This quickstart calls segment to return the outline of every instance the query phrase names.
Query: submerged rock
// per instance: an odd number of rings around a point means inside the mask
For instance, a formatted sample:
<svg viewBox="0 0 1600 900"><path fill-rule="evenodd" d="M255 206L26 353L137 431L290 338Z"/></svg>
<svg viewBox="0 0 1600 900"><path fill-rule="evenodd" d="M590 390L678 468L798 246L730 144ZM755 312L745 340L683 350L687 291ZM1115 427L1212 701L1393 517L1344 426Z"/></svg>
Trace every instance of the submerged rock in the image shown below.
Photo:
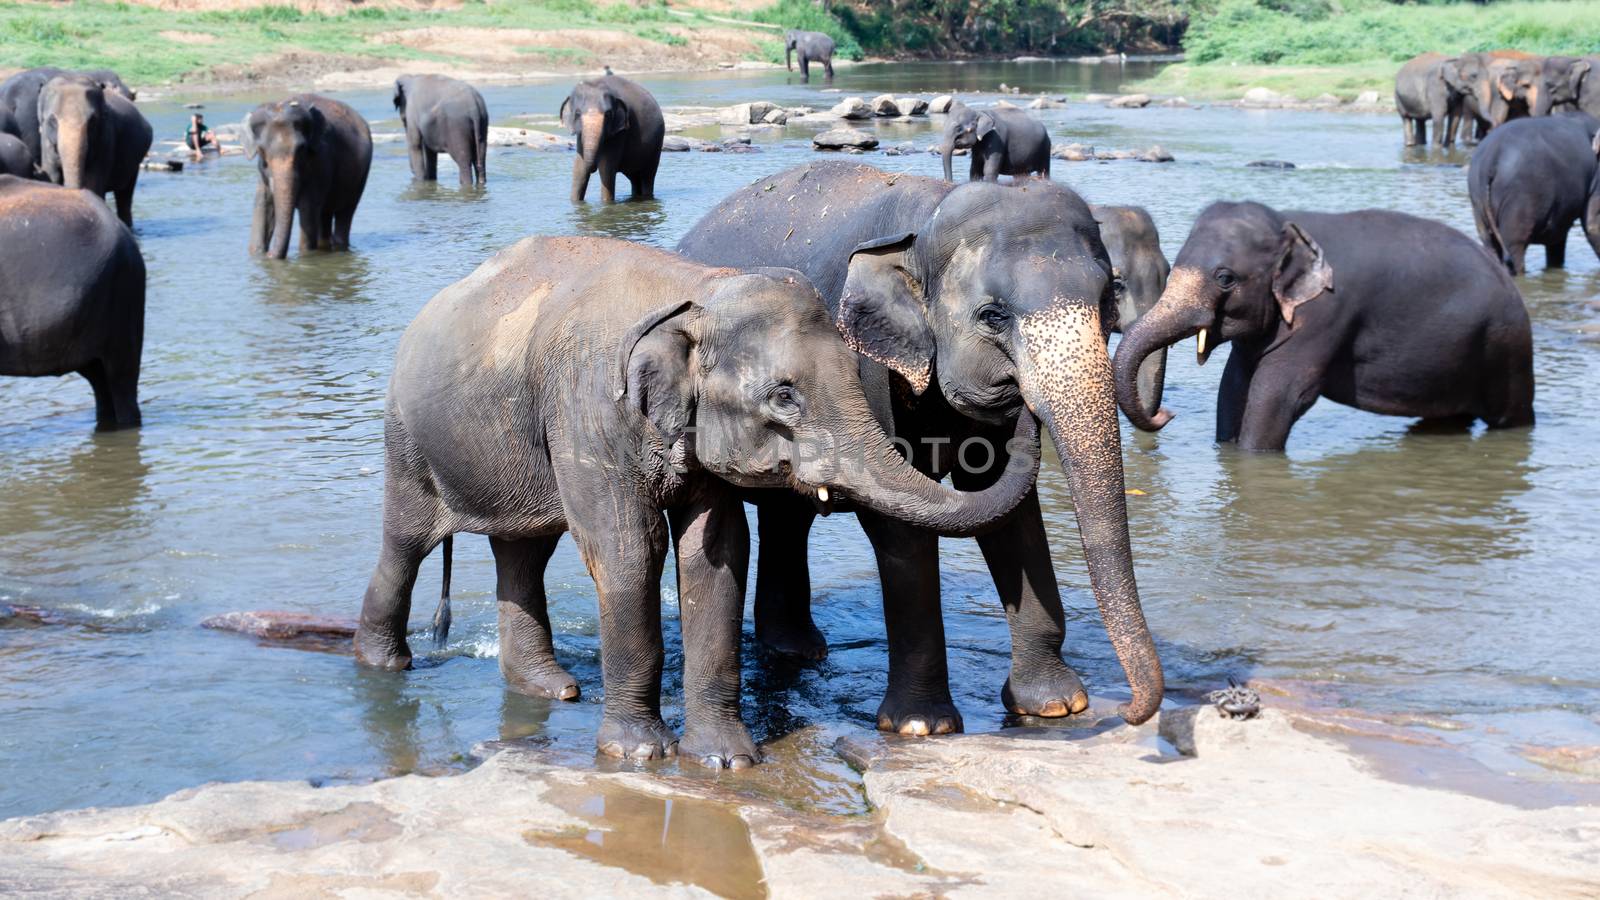
<svg viewBox="0 0 1600 900"><path fill-rule="evenodd" d="M1147 94L1137 93L1136 94L1122 95L1110 100L1106 105L1112 108L1142 108L1150 104L1151 99Z"/></svg>
<svg viewBox="0 0 1600 900"><path fill-rule="evenodd" d="M1093 146L1080 143L1073 143L1064 145L1058 145L1052 148L1051 157L1069 161L1087 161L1095 158L1096 150Z"/></svg>
<svg viewBox="0 0 1600 900"><path fill-rule="evenodd" d="M1055 109L1064 108L1069 105L1061 100L1051 98L1041 97L1030 102L1027 106L1028 109Z"/></svg>
<svg viewBox="0 0 1600 900"><path fill-rule="evenodd" d="M887 94L876 96L869 104L873 115L879 117L897 117L902 114L895 98Z"/></svg>
<svg viewBox="0 0 1600 900"><path fill-rule="evenodd" d="M322 652L350 652L350 641L354 636L358 623L353 619L325 616L281 610L261 610L232 612L210 617L200 623L203 628L239 633L274 643L288 645L300 649Z"/></svg>
<svg viewBox="0 0 1600 900"><path fill-rule="evenodd" d="M1140 153L1137 157L1140 161L1147 162L1163 163L1175 161L1175 157L1169 152L1159 145L1154 145Z"/></svg>
<svg viewBox="0 0 1600 900"><path fill-rule="evenodd" d="M883 153L887 156L898 156L915 154L917 151L914 143L908 141L897 145L886 148Z"/></svg>
<svg viewBox="0 0 1600 900"><path fill-rule="evenodd" d="M837 128L820 133L813 138L814 150L843 150L847 149L864 150L876 148L879 143L878 139L870 133L855 128Z"/></svg>
<svg viewBox="0 0 1600 900"><path fill-rule="evenodd" d="M1285 170L1291 170L1297 168L1295 163L1283 160L1266 159L1247 162L1246 167L1257 168L1265 168Z"/></svg>

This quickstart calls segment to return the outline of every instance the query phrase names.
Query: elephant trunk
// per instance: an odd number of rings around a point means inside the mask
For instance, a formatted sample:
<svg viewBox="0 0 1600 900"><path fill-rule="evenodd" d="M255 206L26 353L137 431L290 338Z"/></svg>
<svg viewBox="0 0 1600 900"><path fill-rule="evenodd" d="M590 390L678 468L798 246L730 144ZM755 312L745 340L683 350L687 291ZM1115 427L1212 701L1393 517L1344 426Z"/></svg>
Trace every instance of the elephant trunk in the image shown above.
<svg viewBox="0 0 1600 900"><path fill-rule="evenodd" d="M1025 401L1049 429L1070 485L1091 585L1107 632L1130 685L1132 699L1118 711L1131 725L1145 722L1159 710L1165 687L1160 662L1143 614L1134 573L1128 526L1119 425L1112 393L1112 371L1097 310L1092 307L1060 303L1021 320L1020 382Z"/></svg>
<svg viewBox="0 0 1600 900"><path fill-rule="evenodd" d="M941 146L941 154L944 180L953 182L953 178L952 159L955 147L953 137L945 140Z"/></svg>
<svg viewBox="0 0 1600 900"><path fill-rule="evenodd" d="M598 154L604 131L605 119L602 112L585 112L581 117L578 136L581 165L574 165L571 198L573 202L581 201L590 175L595 172L598 166Z"/></svg>
<svg viewBox="0 0 1600 900"><path fill-rule="evenodd" d="M71 125L61 124L56 139L56 152L60 163L61 185L71 189L82 189L90 187L85 182L88 170L88 162L87 158L89 145L87 126L82 124Z"/></svg>
<svg viewBox="0 0 1600 900"><path fill-rule="evenodd" d="M792 71L792 53L794 49L793 45L786 45L785 54L786 71Z"/></svg>
<svg viewBox="0 0 1600 900"><path fill-rule="evenodd" d="M1180 312L1180 306L1171 300L1174 285L1170 283L1162 300L1125 332L1116 353L1114 372L1116 403L1135 427L1148 432L1158 431L1171 420L1173 414L1159 407L1161 381L1155 381L1156 395L1152 399L1146 392L1151 389L1145 368L1146 360L1159 353L1163 375L1166 348L1202 328L1187 321L1189 317Z"/></svg>
<svg viewBox="0 0 1600 900"><path fill-rule="evenodd" d="M271 258L286 259L293 225L293 217L298 204L298 194L294 171L291 165L272 165L271 191L273 197L274 217L268 254Z"/></svg>
<svg viewBox="0 0 1600 900"><path fill-rule="evenodd" d="M1144 414L1159 427L1163 426L1172 419L1172 413L1161 406L1163 396L1167 351L1164 347L1152 351L1139 366L1136 383Z"/></svg>

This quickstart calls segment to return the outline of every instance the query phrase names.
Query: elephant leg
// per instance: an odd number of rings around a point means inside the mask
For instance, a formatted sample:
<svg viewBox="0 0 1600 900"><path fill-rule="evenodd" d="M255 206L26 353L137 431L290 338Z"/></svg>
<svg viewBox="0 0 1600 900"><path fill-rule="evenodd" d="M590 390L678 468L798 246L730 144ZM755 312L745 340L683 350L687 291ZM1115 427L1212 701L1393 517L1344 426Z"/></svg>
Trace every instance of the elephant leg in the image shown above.
<svg viewBox="0 0 1600 900"><path fill-rule="evenodd" d="M834 77L834 71L831 59L831 57L823 59L823 63L825 71L825 80L832 81Z"/></svg>
<svg viewBox="0 0 1600 900"><path fill-rule="evenodd" d="M1274 359L1271 364L1261 363L1251 380L1238 442L1242 449L1254 451L1283 451L1294 423L1308 411L1320 395L1324 368L1313 360Z"/></svg>
<svg viewBox="0 0 1600 900"><path fill-rule="evenodd" d="M474 161L470 141L463 143L458 141L452 144L449 150L449 155L458 168L458 186L465 189L472 187L474 178Z"/></svg>
<svg viewBox="0 0 1600 900"><path fill-rule="evenodd" d="M568 507L569 521L581 555L595 583L599 601L604 701L602 719L597 735L597 748L605 755L641 759L670 757L678 753L678 739L662 720L660 706L660 682L664 659L659 588L667 547L667 526L659 511L613 496L596 498L584 507L584 521L573 521L575 509Z"/></svg>
<svg viewBox="0 0 1600 900"><path fill-rule="evenodd" d="M984 162L981 149L977 146L973 146L970 151L969 164L969 181L977 181L982 180L984 171Z"/></svg>
<svg viewBox="0 0 1600 900"><path fill-rule="evenodd" d="M684 699L685 723L679 752L712 768L746 768L760 761L761 755L740 716L740 648L749 551L749 534L743 504L735 490L724 482L706 478L689 502L672 510L669 516L676 555L684 663Z"/></svg>
<svg viewBox="0 0 1600 900"><path fill-rule="evenodd" d="M513 690L529 696L575 701L580 693L576 680L560 666L555 657L544 582L545 568L560 539L560 534L521 540L489 538L495 561L498 625L500 647L499 664L502 675Z"/></svg>
<svg viewBox="0 0 1600 900"><path fill-rule="evenodd" d="M1242 348L1236 344L1232 349L1219 386L1216 420L1216 433L1215 438L1218 443L1227 443L1237 441L1241 433L1250 386L1255 367L1254 363Z"/></svg>
<svg viewBox="0 0 1600 900"><path fill-rule="evenodd" d="M1551 235L1544 243L1546 255L1546 268L1564 268L1568 230L1561 230Z"/></svg>
<svg viewBox="0 0 1600 900"><path fill-rule="evenodd" d="M437 170L438 152L432 149L424 148L425 180L432 181L437 181Z"/></svg>
<svg viewBox="0 0 1600 900"><path fill-rule="evenodd" d="M807 55L802 52L798 54L799 67L802 77L802 82L809 82L809 61Z"/></svg>
<svg viewBox="0 0 1600 900"><path fill-rule="evenodd" d="M1523 275L1526 271L1526 264L1525 260L1527 247L1527 241L1518 239L1506 243L1501 250L1501 257L1510 274L1514 276Z"/></svg>
<svg viewBox="0 0 1600 900"><path fill-rule="evenodd" d="M350 249L350 236L356 207L352 206L333 214L332 219L332 229L331 242L334 249L346 250Z"/></svg>
<svg viewBox="0 0 1600 900"><path fill-rule="evenodd" d="M419 138L408 137L408 154L410 166L414 179L425 181L427 169L424 157L424 151Z"/></svg>
<svg viewBox="0 0 1600 900"><path fill-rule="evenodd" d="M134 189L131 185L124 188L118 189L113 192L116 210L119 219L131 229L133 225L133 201Z"/></svg>
<svg viewBox="0 0 1600 900"><path fill-rule="evenodd" d="M638 171L637 177L630 176L630 181L633 186L633 199L646 200L654 199L654 184L659 165L659 156L653 159L646 160Z"/></svg>
<svg viewBox="0 0 1600 900"><path fill-rule="evenodd" d="M477 182L481 186L486 185L487 181L486 168L486 159L488 144L487 132L485 128L484 132L475 135L474 160Z"/></svg>
<svg viewBox="0 0 1600 900"><path fill-rule="evenodd" d="M1404 146L1412 146L1415 142L1415 131L1413 121L1402 113L1400 116L1403 130L1403 142Z"/></svg>
<svg viewBox="0 0 1600 900"><path fill-rule="evenodd" d="M608 153L600 159L598 172L600 180L602 196L602 202L608 204L615 202L615 187L618 168L616 159Z"/></svg>
<svg viewBox="0 0 1600 900"><path fill-rule="evenodd" d="M827 654L826 640L814 623L811 610L811 588L807 550L809 533L816 516L815 509L808 500L786 493L762 500L757 505L760 544L754 606L756 640L769 650L781 655L807 660L822 660Z"/></svg>
<svg viewBox="0 0 1600 900"><path fill-rule="evenodd" d="M318 249L321 244L320 228L322 223L321 209L309 201L301 205L298 216L300 228L300 241L299 245L302 255L309 250Z"/></svg>
<svg viewBox="0 0 1600 900"><path fill-rule="evenodd" d="M587 167L581 154L574 158L571 201L575 203L584 201L592 170Z"/></svg>
<svg viewBox="0 0 1600 900"><path fill-rule="evenodd" d="M366 590L354 644L356 659L363 664L390 670L409 669L413 658L406 639L411 602L411 594L421 562L451 529L439 519L442 511L437 489L405 428L392 418L386 422L383 534L379 561Z"/></svg>
<svg viewBox="0 0 1600 900"><path fill-rule="evenodd" d="M319 228L319 248L331 250L341 249L335 233L335 217L331 209L326 208L320 213Z"/></svg>
<svg viewBox="0 0 1600 900"><path fill-rule="evenodd" d="M982 163L982 180L993 182L998 182L1006 155L1002 152L998 152L984 155Z"/></svg>
<svg viewBox="0 0 1600 900"><path fill-rule="evenodd" d="M889 656L888 686L877 715L879 730L919 735L962 732L963 721L950 696L944 631L940 605L937 537L932 533L861 510L857 515L873 546L880 572Z"/></svg>
<svg viewBox="0 0 1600 900"><path fill-rule="evenodd" d="M100 360L94 360L77 372L88 381L95 397L97 430L110 430L116 427L115 403L112 396L109 381Z"/></svg>
<svg viewBox="0 0 1600 900"><path fill-rule="evenodd" d="M252 254L265 254L269 250L274 218L273 197L265 182L259 181L253 212L249 249Z"/></svg>
<svg viewBox="0 0 1600 900"><path fill-rule="evenodd" d="M139 362L136 352L131 361L111 357L101 358L78 371L90 383L96 401L96 430L106 431L139 426L142 422L137 400L137 385L139 370Z"/></svg>

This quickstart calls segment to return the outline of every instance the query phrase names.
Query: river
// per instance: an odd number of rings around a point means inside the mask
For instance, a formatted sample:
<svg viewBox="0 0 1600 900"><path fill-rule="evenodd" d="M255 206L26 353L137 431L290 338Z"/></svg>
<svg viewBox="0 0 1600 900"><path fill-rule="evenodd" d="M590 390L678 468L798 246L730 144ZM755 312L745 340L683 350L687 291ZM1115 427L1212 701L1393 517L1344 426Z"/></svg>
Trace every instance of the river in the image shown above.
<svg viewBox="0 0 1600 900"><path fill-rule="evenodd" d="M497 670L492 563L484 539L457 541L452 640L403 676L360 671L347 656L277 648L197 627L202 618L228 610L278 608L353 617L376 557L381 504L383 396L398 336L429 296L528 233L609 235L669 247L725 194L765 174L818 157L808 143L816 125L757 134L757 154L667 153L653 204L568 204L569 154L493 148L487 192L461 193L447 159L438 185L412 185L403 143L379 143L349 252L264 263L245 254L255 167L238 157L141 178L134 211L150 275L140 430L95 435L91 391L82 379L0 379L0 602L44 606L76 620L60 628L0 624L0 816L142 802L209 780L309 778L328 783L462 768L483 740L532 738L589 767L600 699L594 588L567 540L547 572L558 654L584 687L580 703L551 703L508 693ZM1224 356L1199 369L1186 345L1173 352L1166 405L1179 415L1160 435L1124 434L1133 537L1145 609L1172 685L1195 692L1247 677L1308 681L1337 704L1446 719L1460 729L1437 732L1484 771L1553 779L1515 753L1520 744L1600 745L1600 589L1599 344L1593 338L1600 265L1574 233L1566 270L1545 272L1537 248L1520 285L1534 320L1539 424L1530 430L1459 435L1413 434L1409 423L1320 402L1293 432L1286 455L1248 455L1212 443L1212 415ZM1196 213L1215 198L1332 210L1390 206L1472 230L1462 155L1403 149L1394 116L1224 108L1116 110L1076 103L1041 114L1055 139L1120 149L1162 144L1178 162L1055 163L1054 174L1093 201L1147 206L1175 256ZM887 664L871 551L851 517L820 521L812 547L817 617L833 651L819 668L768 667L746 641L746 714L759 740L778 740L772 765L741 777L794 803L848 812L862 803L852 773L827 750L829 734L872 727ZM969 731L998 729L1009 648L1005 621L975 544L944 541L942 567L953 688ZM834 88L864 96L1019 85L1026 91L1114 90L1117 68L1034 63L865 65L840 69ZM1093 604L1063 477L1047 464L1040 485L1069 619L1066 651L1099 703L1127 691ZM829 106L840 97L778 70L641 77L666 107L755 101ZM484 89L496 125L525 113L554 114L570 81ZM386 90L340 93L382 132L399 128ZM162 140L181 136L188 111L174 99L140 103ZM668 722L681 715L675 597L668 589ZM263 96L198 97L212 125L236 121ZM937 156L861 157L888 170L938 176ZM926 121L876 124L886 143L934 141ZM439 588L437 559L424 566L413 623L421 628ZM1244 166L1261 157L1295 161L1292 172Z"/></svg>

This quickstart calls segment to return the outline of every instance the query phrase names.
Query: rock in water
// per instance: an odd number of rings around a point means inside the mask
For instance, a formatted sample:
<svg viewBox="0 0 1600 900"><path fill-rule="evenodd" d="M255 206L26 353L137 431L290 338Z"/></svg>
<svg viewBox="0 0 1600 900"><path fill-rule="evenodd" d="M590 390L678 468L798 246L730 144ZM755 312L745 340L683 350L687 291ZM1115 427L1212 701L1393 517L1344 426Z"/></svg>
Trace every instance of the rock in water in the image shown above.
<svg viewBox="0 0 1600 900"><path fill-rule="evenodd" d="M928 105L927 111L932 114L943 114L948 113L951 107L954 102L954 98L950 95L938 95L931 100Z"/></svg>
<svg viewBox="0 0 1600 900"><path fill-rule="evenodd" d="M735 105L721 110L718 115L718 124L733 125L746 125L762 123L770 112L777 108L775 104L765 101L755 101Z"/></svg>
<svg viewBox="0 0 1600 900"><path fill-rule="evenodd" d="M776 125L785 125L790 115L788 111L780 108L771 110L764 116L762 121L767 124Z"/></svg>
<svg viewBox="0 0 1600 900"><path fill-rule="evenodd" d="M899 109L902 116L923 116L929 112L930 104L926 101L918 97L902 97L895 100L896 105Z"/></svg>
<svg viewBox="0 0 1600 900"><path fill-rule="evenodd" d="M862 130L851 128L839 128L822 132L813 138L814 150L842 150L849 149L864 150L877 148L879 141L875 136Z"/></svg>
<svg viewBox="0 0 1600 900"><path fill-rule="evenodd" d="M1096 158L1096 150L1093 146L1079 143L1055 146L1051 152L1052 157L1068 161L1087 161Z"/></svg>
<svg viewBox="0 0 1600 900"><path fill-rule="evenodd" d="M1027 108L1032 109L1053 109L1064 108L1068 105L1063 101L1051 98L1041 97L1034 100L1028 104Z"/></svg>
<svg viewBox="0 0 1600 900"><path fill-rule="evenodd" d="M1174 158L1172 154L1159 145L1154 145L1138 155L1139 161L1160 163L1173 162Z"/></svg>
<svg viewBox="0 0 1600 900"><path fill-rule="evenodd" d="M211 617L201 621L201 627L253 636L262 640L301 649L322 652L350 652L349 644L357 629L357 622L352 619L278 610L231 612Z"/></svg>
<svg viewBox="0 0 1600 900"><path fill-rule="evenodd" d="M1252 161L1246 164L1247 167L1258 168L1267 168L1285 170L1291 170L1296 168L1295 164L1291 162L1282 160L1272 160L1258 160Z"/></svg>
<svg viewBox="0 0 1600 900"><path fill-rule="evenodd" d="M831 109L831 113L835 116L849 120L869 119L874 116L873 110L865 101L858 97L850 97L843 100Z"/></svg>
<svg viewBox="0 0 1600 900"><path fill-rule="evenodd" d="M887 94L876 97L869 103L874 116L881 117L897 117L902 114L895 98Z"/></svg>
<svg viewBox="0 0 1600 900"><path fill-rule="evenodd" d="M1259 107L1264 108L1282 106L1286 98L1283 94L1263 87L1253 87L1246 91L1241 101L1241 105L1249 107Z"/></svg>
<svg viewBox="0 0 1600 900"><path fill-rule="evenodd" d="M1112 108L1142 108L1150 104L1150 97L1146 94L1139 93L1119 96L1109 101L1108 106Z"/></svg>

